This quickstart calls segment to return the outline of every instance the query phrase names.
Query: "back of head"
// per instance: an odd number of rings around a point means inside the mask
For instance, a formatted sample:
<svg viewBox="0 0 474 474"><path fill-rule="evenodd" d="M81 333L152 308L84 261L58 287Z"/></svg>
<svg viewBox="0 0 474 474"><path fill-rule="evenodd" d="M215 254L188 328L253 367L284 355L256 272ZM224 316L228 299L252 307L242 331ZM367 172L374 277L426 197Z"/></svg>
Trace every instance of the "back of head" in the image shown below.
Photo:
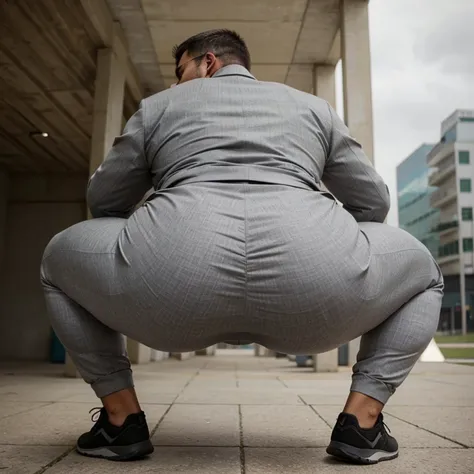
<svg viewBox="0 0 474 474"><path fill-rule="evenodd" d="M216 29L200 33L189 38L179 45L175 46L173 50L173 54L177 67L183 55L186 53L191 57L195 57L203 55L207 53L212 53L219 59L223 66L234 64L241 65L250 71L251 65L250 54L246 44L240 35L233 31L226 29Z"/></svg>

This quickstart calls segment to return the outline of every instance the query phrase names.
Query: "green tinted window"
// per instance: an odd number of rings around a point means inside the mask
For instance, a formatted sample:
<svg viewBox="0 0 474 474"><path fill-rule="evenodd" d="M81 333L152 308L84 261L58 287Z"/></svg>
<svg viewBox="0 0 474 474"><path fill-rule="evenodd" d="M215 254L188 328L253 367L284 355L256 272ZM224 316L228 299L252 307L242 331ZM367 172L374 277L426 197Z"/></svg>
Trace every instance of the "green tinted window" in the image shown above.
<svg viewBox="0 0 474 474"><path fill-rule="evenodd" d="M470 162L470 155L469 151L460 151L459 150L458 155L459 164L469 164Z"/></svg>
<svg viewBox="0 0 474 474"><path fill-rule="evenodd" d="M471 238L464 238L463 241L463 251L465 252L469 252L473 251L473 239Z"/></svg>
<svg viewBox="0 0 474 474"><path fill-rule="evenodd" d="M471 192L471 179L461 179L460 182L460 191L463 192Z"/></svg>
<svg viewBox="0 0 474 474"><path fill-rule="evenodd" d="M462 220L465 221L472 221L473 219L473 211L472 207L463 207L462 210Z"/></svg>

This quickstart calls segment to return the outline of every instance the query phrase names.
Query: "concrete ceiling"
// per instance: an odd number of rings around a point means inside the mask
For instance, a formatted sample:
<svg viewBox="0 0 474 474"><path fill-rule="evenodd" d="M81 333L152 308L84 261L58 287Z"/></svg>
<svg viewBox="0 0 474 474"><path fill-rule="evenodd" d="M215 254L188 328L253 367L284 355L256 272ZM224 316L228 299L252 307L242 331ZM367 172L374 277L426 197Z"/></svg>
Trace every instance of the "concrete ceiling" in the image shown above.
<svg viewBox="0 0 474 474"><path fill-rule="evenodd" d="M237 31L247 41L252 57L252 71L258 79L286 83L294 87L310 92L312 88L312 72L314 64L334 64L340 57L337 39L340 19L339 0L242 0L238 3L233 0L107 0L113 15L122 24L130 46L132 61L143 78L148 92L156 92L175 83L172 48L190 36L203 31L216 28L227 28ZM147 70L154 69L154 75L146 75ZM155 63L152 67L153 59L151 52L153 50Z"/></svg>
<svg viewBox="0 0 474 474"><path fill-rule="evenodd" d="M175 82L172 47L194 34L208 29L230 28L240 33L248 43L253 63L252 72L261 80L282 82L309 92L312 88L312 73L314 64L336 63L340 56L338 33L340 21L339 0L239 0L162 0L31 0L0 2L0 69L0 166L19 172L45 172L88 173L96 68L97 50L101 48L119 48L116 52L126 66L127 83L125 89L124 120L133 113L141 97L158 92ZM45 139L40 132L48 132Z"/></svg>

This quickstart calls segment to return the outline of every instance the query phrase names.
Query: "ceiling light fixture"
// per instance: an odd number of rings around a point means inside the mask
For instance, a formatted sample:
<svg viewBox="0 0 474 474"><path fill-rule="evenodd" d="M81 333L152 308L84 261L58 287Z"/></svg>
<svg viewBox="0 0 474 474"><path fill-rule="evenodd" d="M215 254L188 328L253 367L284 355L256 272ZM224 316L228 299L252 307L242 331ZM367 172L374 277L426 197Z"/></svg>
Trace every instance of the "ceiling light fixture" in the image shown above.
<svg viewBox="0 0 474 474"><path fill-rule="evenodd" d="M31 138L41 137L43 138L47 138L49 137L49 133L47 132L36 131L34 132L30 132L30 134L29 134Z"/></svg>

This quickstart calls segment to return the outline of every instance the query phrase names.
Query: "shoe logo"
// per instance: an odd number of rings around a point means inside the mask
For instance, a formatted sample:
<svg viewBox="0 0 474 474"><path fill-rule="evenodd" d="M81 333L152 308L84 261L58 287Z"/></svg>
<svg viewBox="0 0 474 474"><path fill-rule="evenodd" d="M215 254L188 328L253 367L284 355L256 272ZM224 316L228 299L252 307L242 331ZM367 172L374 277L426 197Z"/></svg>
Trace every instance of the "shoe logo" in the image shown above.
<svg viewBox="0 0 474 474"><path fill-rule="evenodd" d="M364 437L364 438L367 443L371 448L375 448L376 445L381 438L382 436L383 435L379 432L376 437L374 441L373 442Z"/></svg>
<svg viewBox="0 0 474 474"><path fill-rule="evenodd" d="M115 437L112 437L102 428L95 433L95 436L102 434L102 435L109 444L112 444L120 435L119 433L119 435Z"/></svg>
<svg viewBox="0 0 474 474"><path fill-rule="evenodd" d="M373 450L377 444L384 434L381 432L379 432L374 440L375 441L371 441L364 436L355 426L350 425L346 428L342 428L342 431L345 431L350 430L355 432L358 436L364 440L366 444L370 446Z"/></svg>

